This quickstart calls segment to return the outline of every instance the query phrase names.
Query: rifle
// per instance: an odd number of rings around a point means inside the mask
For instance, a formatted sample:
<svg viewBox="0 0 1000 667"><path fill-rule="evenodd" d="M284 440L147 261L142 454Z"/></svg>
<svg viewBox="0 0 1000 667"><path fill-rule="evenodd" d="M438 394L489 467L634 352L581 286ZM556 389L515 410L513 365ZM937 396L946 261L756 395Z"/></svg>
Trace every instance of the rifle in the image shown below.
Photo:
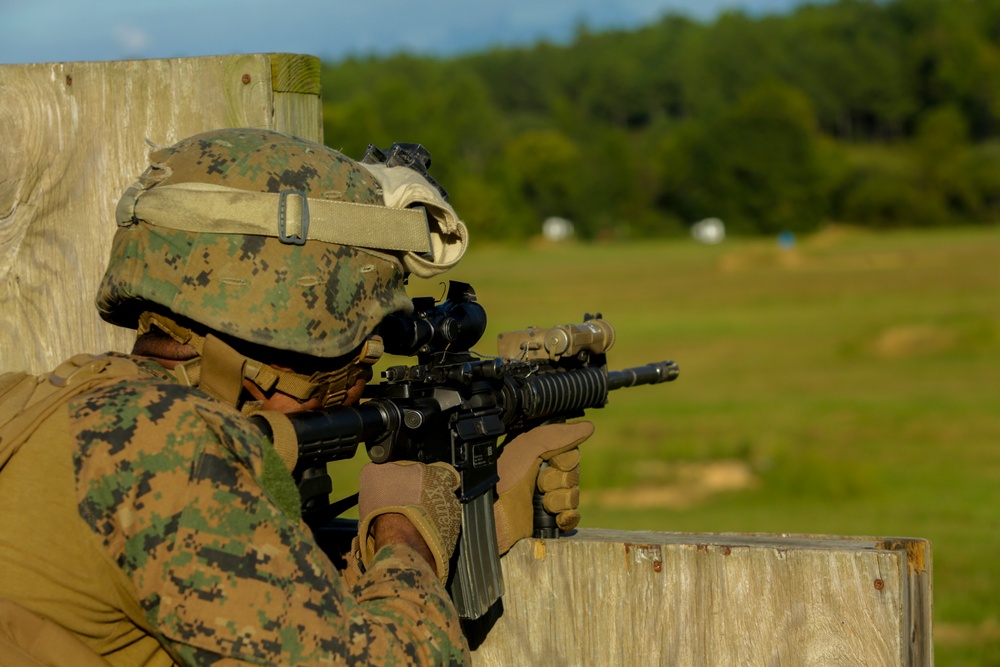
<svg viewBox="0 0 1000 667"><path fill-rule="evenodd" d="M325 463L353 457L362 441L372 462L404 460L450 463L459 472L462 515L459 543L455 553L449 590L462 619L479 619L504 592L495 531L493 507L499 453L508 440L541 424L581 417L586 409L604 407L610 390L674 380L680 371L672 360L616 371L607 371L605 354L615 341L614 328L599 315L586 315L583 323L502 333L498 339L498 357L484 357L471 350L486 330L486 314L470 284L451 281L445 301L438 303L431 297L415 298L413 315L387 317L378 328L388 354L418 357L416 366L392 366L382 373L385 382L367 385L363 404L289 414L300 450L295 473L303 503L303 516L319 539L344 527L334 518L356 503L356 495L330 505L328 499L332 487ZM553 518L541 506L541 494L535 493L535 537L557 537L559 533Z"/></svg>

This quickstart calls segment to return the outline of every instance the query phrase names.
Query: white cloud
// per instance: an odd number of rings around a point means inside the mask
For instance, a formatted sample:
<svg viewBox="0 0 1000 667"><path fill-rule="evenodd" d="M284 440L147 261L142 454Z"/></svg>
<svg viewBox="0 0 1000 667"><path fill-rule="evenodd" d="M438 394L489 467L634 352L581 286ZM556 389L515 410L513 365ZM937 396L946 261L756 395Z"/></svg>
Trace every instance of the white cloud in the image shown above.
<svg viewBox="0 0 1000 667"><path fill-rule="evenodd" d="M114 27L114 36L125 58L135 58L142 57L147 50L151 42L150 35L144 30L130 23L121 23Z"/></svg>

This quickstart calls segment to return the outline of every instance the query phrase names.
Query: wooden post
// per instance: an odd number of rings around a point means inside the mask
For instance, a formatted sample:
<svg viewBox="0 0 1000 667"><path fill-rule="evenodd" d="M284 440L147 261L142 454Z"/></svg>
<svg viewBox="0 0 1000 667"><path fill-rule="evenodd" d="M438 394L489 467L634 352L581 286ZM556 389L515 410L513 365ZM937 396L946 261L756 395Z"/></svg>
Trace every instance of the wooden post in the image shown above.
<svg viewBox="0 0 1000 667"><path fill-rule="evenodd" d="M0 259L0 370L47 371L76 352L129 351L135 333L104 324L92 303L107 260L114 228L114 209L119 195L147 165L148 143L166 146L193 134L223 127L253 127L274 129L322 142L322 115L318 59L312 56L265 54L199 58L0 66Z"/></svg>
<svg viewBox="0 0 1000 667"><path fill-rule="evenodd" d="M907 667L932 665L930 543L912 539L732 534L724 535L580 530L574 537L555 540L524 540L502 559L506 591L502 600L503 612L473 654L476 667L508 665L679 665L684 666L753 665Z"/></svg>

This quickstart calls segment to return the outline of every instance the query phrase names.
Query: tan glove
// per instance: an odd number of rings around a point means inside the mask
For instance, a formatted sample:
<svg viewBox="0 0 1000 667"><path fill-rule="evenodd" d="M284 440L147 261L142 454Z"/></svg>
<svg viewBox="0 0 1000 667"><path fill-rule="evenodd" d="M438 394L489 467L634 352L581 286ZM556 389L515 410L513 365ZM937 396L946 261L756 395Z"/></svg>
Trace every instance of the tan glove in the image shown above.
<svg viewBox="0 0 1000 667"><path fill-rule="evenodd" d="M543 502L545 509L556 516L556 523L562 531L572 530L579 522L579 469L580 453L578 446L593 434L593 424L587 420L564 424L550 424L537 427L517 437L505 445L498 462L499 482L497 486L498 497L494 507L499 554L505 553L519 540L530 536L533 531L533 507L532 498L536 487L544 493ZM548 466L542 470L542 462L547 462Z"/></svg>
<svg viewBox="0 0 1000 667"><path fill-rule="evenodd" d="M379 464L369 463L362 468L359 481L359 536L362 562L368 568L375 557L375 541L371 531L373 520L380 515L393 513L402 514L412 523L426 543L434 558L433 566L442 581L447 581L449 561L456 545L461 521L460 505L456 493L460 480L457 470L445 463L424 464L415 462L395 462Z"/></svg>

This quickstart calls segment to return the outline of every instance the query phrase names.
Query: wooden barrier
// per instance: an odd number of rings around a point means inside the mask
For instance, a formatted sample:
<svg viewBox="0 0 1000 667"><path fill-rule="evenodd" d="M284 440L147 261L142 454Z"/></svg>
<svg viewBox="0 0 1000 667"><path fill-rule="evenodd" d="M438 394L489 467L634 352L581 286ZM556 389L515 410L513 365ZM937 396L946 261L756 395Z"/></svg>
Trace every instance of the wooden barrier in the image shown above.
<svg viewBox="0 0 1000 667"><path fill-rule="evenodd" d="M648 665L715 666L927 666L933 663L931 637L931 564L929 543L916 539L729 534L722 535L582 530L566 540L524 540L502 559L506 592L502 600L503 613L474 652L474 665L639 666Z"/></svg>
<svg viewBox="0 0 1000 667"><path fill-rule="evenodd" d="M318 59L311 56L272 54L179 59L0 66L0 259L0 372L11 370L46 371L74 353L130 349L135 334L103 323L92 302L110 250L116 200L146 166L147 142L166 146L193 134L222 127L255 127L275 129L322 142L322 117Z"/></svg>

